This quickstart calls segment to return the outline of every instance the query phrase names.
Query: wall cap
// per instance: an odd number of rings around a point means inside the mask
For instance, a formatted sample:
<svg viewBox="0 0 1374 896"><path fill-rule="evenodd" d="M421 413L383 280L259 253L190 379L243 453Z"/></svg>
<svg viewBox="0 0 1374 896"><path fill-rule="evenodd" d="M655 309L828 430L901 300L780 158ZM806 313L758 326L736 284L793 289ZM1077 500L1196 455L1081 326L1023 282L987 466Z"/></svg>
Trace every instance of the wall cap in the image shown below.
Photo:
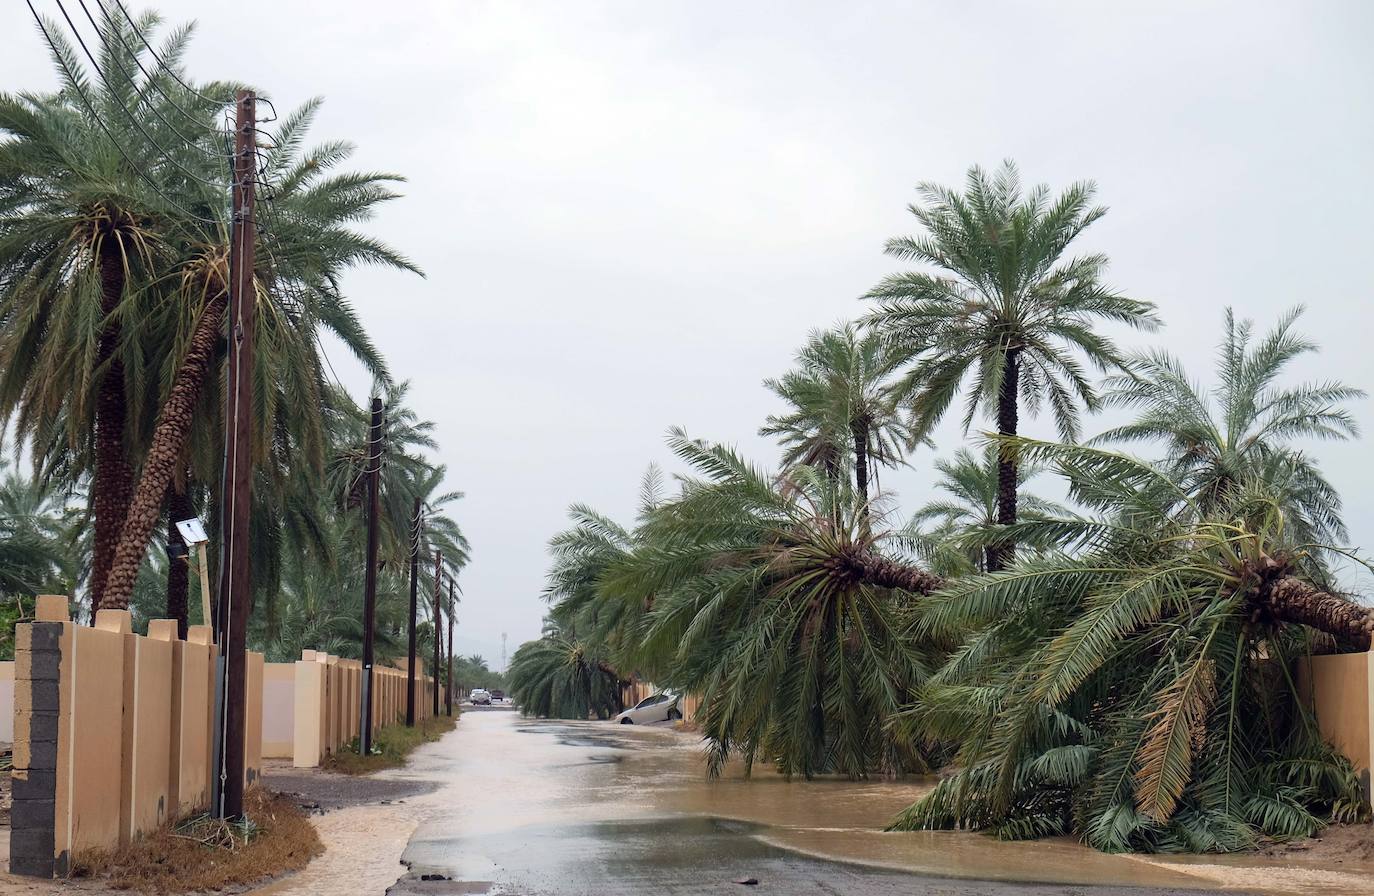
<svg viewBox="0 0 1374 896"><path fill-rule="evenodd" d="M177 621L173 619L151 619L148 624L147 637L152 640L165 641L177 641Z"/></svg>
<svg viewBox="0 0 1374 896"><path fill-rule="evenodd" d="M38 595L36 599L35 617L36 621L51 622L70 622L69 599L66 595Z"/></svg>
<svg viewBox="0 0 1374 896"><path fill-rule="evenodd" d="M102 630L125 634L132 633L132 618L129 610L109 609L101 609L96 611L95 628Z"/></svg>

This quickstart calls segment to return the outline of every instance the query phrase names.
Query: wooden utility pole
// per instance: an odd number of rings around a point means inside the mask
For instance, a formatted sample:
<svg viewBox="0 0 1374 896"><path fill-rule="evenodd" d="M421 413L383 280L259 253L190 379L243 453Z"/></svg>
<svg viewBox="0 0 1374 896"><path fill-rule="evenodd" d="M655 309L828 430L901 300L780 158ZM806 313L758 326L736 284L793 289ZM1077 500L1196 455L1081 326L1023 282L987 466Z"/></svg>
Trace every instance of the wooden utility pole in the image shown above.
<svg viewBox="0 0 1374 896"><path fill-rule="evenodd" d="M253 430L253 347L255 300L255 217L256 139L255 94L243 89L237 93L231 202L231 239L229 259L229 312L225 423L226 429L226 459L222 483L223 523L223 561L220 568L218 630L223 666L221 697L223 707L218 737L215 816L228 819L242 818L245 777L246 681L246 632L251 598L250 565L250 524Z"/></svg>
<svg viewBox="0 0 1374 896"><path fill-rule="evenodd" d="M435 549L434 597L433 605L434 615L434 643L433 666L432 715L438 717L440 710L438 682L439 682L440 654L442 638L441 625L442 621L441 612L441 600L443 579L442 566L442 555L440 549Z"/></svg>
<svg viewBox="0 0 1374 896"><path fill-rule="evenodd" d="M371 404L371 418L367 451L366 473L367 479L367 535L364 606L364 619L359 743L360 756L370 755L372 728L372 697L377 566L378 551L379 479L382 460L383 428L383 406L381 398L373 397Z"/></svg>
<svg viewBox="0 0 1374 896"><path fill-rule="evenodd" d="M452 717L453 691L453 682L452 678L454 645L453 638L455 600L454 595L455 584L451 577L449 581L448 626L447 648L448 646L446 682L446 714Z"/></svg>
<svg viewBox="0 0 1374 896"><path fill-rule="evenodd" d="M418 566L422 529L422 499L417 496L414 500L414 507L411 525L409 602L408 631L408 683L406 699L406 726L413 727L415 723L416 697L416 629Z"/></svg>

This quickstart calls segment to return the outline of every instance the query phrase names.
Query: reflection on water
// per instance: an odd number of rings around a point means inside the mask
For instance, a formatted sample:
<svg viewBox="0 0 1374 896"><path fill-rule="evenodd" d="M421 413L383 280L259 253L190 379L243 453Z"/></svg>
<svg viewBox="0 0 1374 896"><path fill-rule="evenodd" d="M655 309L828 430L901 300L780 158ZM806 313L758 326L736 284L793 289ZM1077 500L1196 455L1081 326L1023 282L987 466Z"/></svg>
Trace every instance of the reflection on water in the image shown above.
<svg viewBox="0 0 1374 896"><path fill-rule="evenodd" d="M614 875L618 881L660 888L687 868L751 868L799 855L920 874L987 880L1187 888L1215 885L1227 864L1239 868L1232 882L1245 888L1349 893L1362 889L1350 876L1304 877L1294 888L1288 885L1292 875L1279 860L1157 860L1105 855L1064 839L1003 844L983 835L951 832L883 833L883 825L931 787L930 779L858 782L831 780L788 782L766 770L747 780L734 768L718 781L707 781L699 743L672 731L601 723L531 722L506 713L467 714L442 750L423 751L407 774L452 780L436 797L444 800L412 840L404 858L416 867L437 869L464 880L520 879L553 890L570 875ZM888 892L886 883L867 873L864 892Z"/></svg>

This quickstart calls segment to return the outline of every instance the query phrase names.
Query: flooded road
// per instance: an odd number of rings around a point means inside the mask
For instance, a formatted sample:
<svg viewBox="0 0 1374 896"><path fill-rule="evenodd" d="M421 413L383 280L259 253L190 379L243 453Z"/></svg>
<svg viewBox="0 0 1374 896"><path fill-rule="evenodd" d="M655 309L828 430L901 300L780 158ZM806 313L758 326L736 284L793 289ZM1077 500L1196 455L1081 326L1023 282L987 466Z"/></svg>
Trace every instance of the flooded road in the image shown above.
<svg viewBox="0 0 1374 896"><path fill-rule="evenodd" d="M1097 886L1111 892L1190 892L1223 884L1241 891L1367 893L1370 878L1355 874L1290 868L1276 862L1154 859L1104 855L1065 840L1002 844L982 835L959 833L883 833L882 826L930 785L924 782L787 782L765 770L750 781L731 774L717 782L706 781L699 743L693 737L669 730L593 723L530 721L509 712L465 712L456 732L416 753L410 767L389 776L440 781L439 790L413 803L418 823L402 855L413 875L440 875L452 881L400 883L392 892L458 892L526 894L682 894L747 892L734 882L752 878L770 892L848 894L990 894L1079 893Z"/></svg>

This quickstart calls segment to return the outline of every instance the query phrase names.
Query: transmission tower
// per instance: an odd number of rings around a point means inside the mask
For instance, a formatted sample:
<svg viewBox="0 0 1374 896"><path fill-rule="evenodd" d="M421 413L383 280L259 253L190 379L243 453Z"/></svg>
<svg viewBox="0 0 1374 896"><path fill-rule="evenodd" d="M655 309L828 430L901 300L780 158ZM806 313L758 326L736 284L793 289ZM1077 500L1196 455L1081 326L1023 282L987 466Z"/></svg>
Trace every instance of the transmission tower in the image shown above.
<svg viewBox="0 0 1374 896"><path fill-rule="evenodd" d="M502 638L501 668L504 673L507 666L507 641L508 635L504 631L501 636Z"/></svg>

